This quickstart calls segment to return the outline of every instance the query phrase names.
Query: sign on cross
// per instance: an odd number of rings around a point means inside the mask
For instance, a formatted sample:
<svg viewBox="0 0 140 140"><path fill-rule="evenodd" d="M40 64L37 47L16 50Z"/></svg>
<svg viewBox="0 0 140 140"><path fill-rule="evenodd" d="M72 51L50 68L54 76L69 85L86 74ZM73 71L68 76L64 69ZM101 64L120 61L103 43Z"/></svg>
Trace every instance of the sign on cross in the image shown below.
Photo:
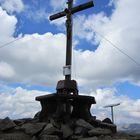
<svg viewBox="0 0 140 140"><path fill-rule="evenodd" d="M68 3L68 8L67 8L63 11L59 13L55 14L51 16L50 15L50 20L53 20L66 16L67 20L66 18L66 30L67 36L66 51L66 66L65 68L70 71L70 72L66 72L65 75L65 80L71 80L71 64L72 64L71 60L72 62L72 16L73 14L86 9L94 6L93 1L88 2L84 4L74 7L73 6L73 0L68 0L67 5Z"/></svg>

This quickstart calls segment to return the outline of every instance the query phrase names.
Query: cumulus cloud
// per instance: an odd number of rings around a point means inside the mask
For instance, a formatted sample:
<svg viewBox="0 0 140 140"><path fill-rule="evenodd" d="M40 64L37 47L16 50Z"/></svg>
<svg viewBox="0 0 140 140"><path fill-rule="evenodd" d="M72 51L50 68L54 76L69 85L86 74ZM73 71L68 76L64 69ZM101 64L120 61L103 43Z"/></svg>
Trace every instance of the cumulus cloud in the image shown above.
<svg viewBox="0 0 140 140"><path fill-rule="evenodd" d="M0 0L0 3L3 8L8 12L11 13L15 12L19 13L23 11L24 9L24 4L22 0Z"/></svg>
<svg viewBox="0 0 140 140"><path fill-rule="evenodd" d="M48 20L49 15L46 10L47 9L45 9L41 8L43 9L33 10L28 9L25 13L25 16L26 14L28 18L33 20L37 22L40 22L44 20Z"/></svg>
<svg viewBox="0 0 140 140"><path fill-rule="evenodd" d="M65 6L66 8L66 1L64 0L59 1L59 4L57 0L51 0L50 3L50 4L55 11L58 10L62 9L60 10L64 9Z"/></svg>
<svg viewBox="0 0 140 140"><path fill-rule="evenodd" d="M1 59L5 61L5 62L9 62L13 67L16 74L13 78L14 81L19 81L30 83L40 83L50 85L50 84L54 84L58 79L62 78L62 68L64 64L65 52L65 35L63 34L58 34L54 35L51 33L47 33L43 35L36 34L30 35L25 35L21 40L16 43L11 45L12 46L7 49L1 49L0 53L1 55ZM6 56L3 54L7 54Z"/></svg>
<svg viewBox="0 0 140 140"><path fill-rule="evenodd" d="M12 37L16 28L17 20L15 16L10 16L5 12L7 11L3 10L0 6L0 19L1 23L0 30L1 38L0 43L1 45L6 42L10 41L12 41L10 40L14 38Z"/></svg>
<svg viewBox="0 0 140 140"><path fill-rule="evenodd" d="M4 118L8 116L14 119L21 118L29 117L33 117L35 114L36 113L41 110L41 106L40 106L39 102L35 101L35 97L46 94L49 94L49 92L43 92L35 90L27 90L20 87L17 87L16 89L8 87L7 86L7 91L4 91L0 93L0 100L1 104L0 109L1 113L0 114L0 118Z"/></svg>
<svg viewBox="0 0 140 140"><path fill-rule="evenodd" d="M25 17L26 18L27 18L34 21L35 22L39 22L37 23L44 21L44 20L48 20L49 15L48 10L46 6L47 4L48 6L48 1L42 1L44 0L38 1L32 0L30 4L27 3L26 2L25 7L23 14Z"/></svg>
<svg viewBox="0 0 140 140"><path fill-rule="evenodd" d="M0 77L9 78L9 77L13 77L15 74L13 69L12 66L11 66L8 64L4 62L0 62Z"/></svg>
<svg viewBox="0 0 140 140"><path fill-rule="evenodd" d="M126 96L117 96L117 91L118 90L109 88L107 89L98 89L94 92L89 93L90 95L95 97L97 103L96 104L92 106L91 111L92 115L97 117L97 119L101 119L102 120L106 118L107 117L111 118L110 109L111 108L104 108L103 106L113 103L121 103L121 105L115 108L114 107L114 111L115 123L119 124L126 123L134 123L139 122L140 111L139 104L140 106L140 101L139 99L135 100L133 100ZM28 90L21 87L13 88L12 88L5 85L4 86L6 90L2 91L0 91L0 102L2 103L0 107L0 118L4 118L8 116L12 118L13 119L28 117L33 117L37 112L41 110L41 106L39 102L35 101L35 97L42 95L50 94L50 92L44 91L32 90ZM1 83L0 87L3 86Z"/></svg>
<svg viewBox="0 0 140 140"><path fill-rule="evenodd" d="M118 91L116 89L112 88L104 89L98 89L94 92L91 92L90 95L94 96L96 100L97 104L92 106L92 107L91 111L93 115L97 116L97 119L101 119L101 120L107 117L111 118L111 113L110 108L104 108L105 105L108 105L116 103L121 103L120 106L114 107L114 111L115 123L119 124L126 123L135 123L139 122L140 110L140 108L138 106L140 105L140 101L139 99L135 100L131 99L127 96L122 95L118 96L117 93Z"/></svg>
<svg viewBox="0 0 140 140"><path fill-rule="evenodd" d="M86 51L76 50L74 51L75 57L75 63L77 71L77 79L81 85L86 85L93 88L102 85L106 86L114 83L118 81L121 82L128 81L133 83L139 85L140 81L139 72L140 71L139 64L137 64L131 60L133 59L138 62L140 58L139 53L139 44L140 42L139 31L140 17L134 18L139 12L139 2L140 1L136 0L134 4L131 0L123 1L120 0L116 1L110 1L109 5L115 5L112 13L109 18L104 12L96 14L89 15L88 17L83 15L77 16L74 20L74 36L75 36L81 39L85 39L91 43L99 46L95 52L87 50ZM123 52L117 51L119 50L114 47L114 46L118 47ZM130 56L132 59L128 58L127 56L122 53L122 52ZM55 23L57 26L59 25ZM59 22L62 24L64 23Z"/></svg>
<svg viewBox="0 0 140 140"><path fill-rule="evenodd" d="M137 65L131 60L126 56L113 47L109 42L110 41L118 47L127 54L133 58L138 62L140 58L139 53L139 47L140 39L139 35L140 26L139 28L140 21L140 17L134 18L139 12L139 6L140 2L138 0L134 3L130 0L124 1L118 0L120 1L115 2L115 8L111 16L107 17L104 13L100 13L96 15L95 14L91 15L87 18L85 16L81 16L76 19L76 24L83 25L83 29L76 25L76 33L79 37L84 38L93 43L100 44L95 52L87 51L77 53L77 64L79 68L82 68L82 70L78 70L78 74L84 84L86 83L94 85L106 85L114 83L117 81L123 81L127 80L136 84L138 84L140 79L139 74L140 69L138 64ZM83 65L85 63L85 67L82 67ZM103 35L106 39L102 38ZM127 3L127 8L126 6Z"/></svg>
<svg viewBox="0 0 140 140"><path fill-rule="evenodd" d="M15 75L14 76L10 76L5 78L5 80L9 81L22 82L41 84L50 85L50 84L54 85L59 80L57 79L62 79L62 68L64 64L65 54L65 35L61 33L59 34L45 33L47 34L42 35L36 34L30 35L26 35L21 39L15 42L4 48L1 48L0 52L1 58L0 58L2 63L1 66L0 76L4 81L3 73L4 75L4 69L3 65L8 68L12 69L8 72L15 73ZM0 33L4 35L5 37L6 38L1 38L1 43L8 41L16 39L12 36L14 33L17 21L17 19L13 16L9 16L4 10L0 9L1 18L2 26ZM4 31L5 28L5 33Z"/></svg>

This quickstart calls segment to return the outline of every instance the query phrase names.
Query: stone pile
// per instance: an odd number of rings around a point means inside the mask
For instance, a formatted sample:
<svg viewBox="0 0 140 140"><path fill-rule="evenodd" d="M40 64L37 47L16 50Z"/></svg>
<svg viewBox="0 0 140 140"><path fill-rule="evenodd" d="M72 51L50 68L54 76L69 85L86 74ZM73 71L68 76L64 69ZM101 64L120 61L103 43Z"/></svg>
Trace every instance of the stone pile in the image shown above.
<svg viewBox="0 0 140 140"><path fill-rule="evenodd" d="M72 119L64 121L60 120L51 119L47 122L40 122L36 116L35 118L31 119L26 119L12 120L7 117L8 118L2 119L0 121L0 140L140 140L140 136L139 138L132 135L118 133L114 133L113 130L109 129L109 127L111 124L113 128L113 124L105 123L110 119L107 119L103 121L95 120L90 123L82 119ZM98 127L98 123L102 124L104 126L109 126L105 128Z"/></svg>

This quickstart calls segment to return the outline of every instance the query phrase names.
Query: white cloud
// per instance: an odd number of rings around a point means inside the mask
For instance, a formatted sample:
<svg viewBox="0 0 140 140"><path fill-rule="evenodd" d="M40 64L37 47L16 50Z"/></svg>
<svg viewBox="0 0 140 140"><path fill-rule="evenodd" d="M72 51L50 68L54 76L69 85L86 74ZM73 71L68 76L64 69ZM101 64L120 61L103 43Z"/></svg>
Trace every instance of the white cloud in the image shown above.
<svg viewBox="0 0 140 140"><path fill-rule="evenodd" d="M100 32L103 36L106 30L105 26L109 21L108 16L107 18L103 12L100 13L95 15L94 14L87 17L84 15L80 15L75 17L74 22L74 35L82 39L85 39L90 42L96 44L100 42L102 38L97 34L96 35L95 31Z"/></svg>
<svg viewBox="0 0 140 140"><path fill-rule="evenodd" d="M90 15L87 19L83 16L76 18L77 24L81 24L74 30L77 30L76 33L78 36L84 38L93 43L100 43L97 49L95 52L87 51L77 53L77 64L79 69L77 74L81 81L85 84L93 86L102 85L106 85L114 83L117 81L123 81L127 80L136 84L138 84L140 79L139 74L140 69L138 65L137 65L131 60L123 54L117 50L107 41L100 36L98 32L118 47L137 61L138 63L140 58L139 51L140 38L139 34L140 26L139 28L140 21L140 17L135 17L140 10L139 9L140 1L136 0L134 4L131 0L123 1L120 0L115 3L115 8L111 16L109 17L102 13ZM83 25L83 28L80 27ZM82 66L82 71L81 69Z"/></svg>
<svg viewBox="0 0 140 140"><path fill-rule="evenodd" d="M19 41L14 44L13 44L7 49L1 49L0 53L1 55L1 59L5 61L3 62L8 62L12 65L14 69L16 74L14 78L12 79L15 81L34 83L38 84L41 83L46 85L54 84L61 76L62 78L62 68L64 64L65 52L65 35L63 34L58 34L54 35L51 33L47 33L43 35L36 34L30 35L25 35L22 40ZM5 53L7 54L5 57Z"/></svg>
<svg viewBox="0 0 140 140"><path fill-rule="evenodd" d="M35 22L41 22L45 20L48 20L49 18L49 13L47 11L46 7L43 7L39 8L41 7L38 8L34 5L26 5L26 7L24 11L24 16L29 19L34 21ZM37 3L38 5L40 4L38 3Z"/></svg>
<svg viewBox="0 0 140 140"><path fill-rule="evenodd" d="M0 49L0 57L1 55L0 61L9 66L7 67L12 69L11 73L15 73L14 77L12 76L5 77L5 80L8 81L23 82L50 85L50 84L54 85L58 80L62 78L62 68L64 64L65 54L65 35L60 33L60 34L53 35L52 33L47 33L43 35L36 34L30 35L26 35L21 39L5 47ZM3 34L3 39L1 36L1 44L3 44L3 42L7 42L16 38L11 37L14 33L17 21L17 19L13 16L9 16L5 11L0 8L1 19L2 25L0 28L0 34ZM0 76L4 81L3 72L4 68L1 68L1 72Z"/></svg>
<svg viewBox="0 0 140 140"><path fill-rule="evenodd" d="M58 2L57 0L50 0L50 5L53 9L54 11L63 10L66 8L67 8L67 1L66 0L62 0ZM79 0L73 0L73 4L74 4Z"/></svg>
<svg viewBox="0 0 140 140"><path fill-rule="evenodd" d="M15 12L19 13L23 11L24 9L24 5L22 0L0 0L1 5L7 12L11 13Z"/></svg>
<svg viewBox="0 0 140 140"><path fill-rule="evenodd" d="M64 0L62 0L58 2L58 0L51 0L50 3L50 4L55 11L57 10L61 10L59 9L64 10L66 6L66 1Z"/></svg>
<svg viewBox="0 0 140 140"><path fill-rule="evenodd" d="M97 102L97 104L92 106L92 108L91 113L92 111L93 115L97 116L97 119L101 119L101 120L107 117L111 118L111 113L110 108L104 108L105 105L108 105L116 103L121 103L120 106L114 107L114 111L115 123L120 124L124 123L125 124L132 123L136 123L140 121L140 111L139 104L140 106L140 101L139 99L135 100L131 99L127 96L121 96L123 95L118 96L117 94L117 90L115 89L111 89L107 88L109 89L97 89L96 92L91 92L90 95L94 96Z"/></svg>
<svg viewBox="0 0 140 140"><path fill-rule="evenodd" d="M17 20L14 16L10 16L5 12L7 11L4 11L0 6L0 19L1 23L0 30L1 37L0 44L1 45L6 42L10 41L12 38L12 34L13 36L16 27L17 21Z"/></svg>
<svg viewBox="0 0 140 140"><path fill-rule="evenodd" d="M98 89L94 92L90 92L90 95L95 97L96 101L96 105L93 105L91 111L93 116L96 116L98 120L99 119L103 120L107 117L111 118L110 109L111 108L103 108L103 106L114 103L118 103L121 102L120 106L114 108L114 111L115 123L119 124L126 123L135 123L139 122L140 118L139 119L140 114L140 110L139 105L140 107L140 101L139 99L135 100L133 100L126 96L117 96L117 92L116 89ZM7 86L4 87L8 90L2 91L0 91L0 102L2 103L0 107L0 118L4 118L8 116L12 118L13 119L28 117L33 117L37 112L41 110L41 106L39 102L35 101L35 97L42 95L50 94L50 92L44 91L44 92L36 90L29 90L18 87L15 89L12 88Z"/></svg>
<svg viewBox="0 0 140 140"><path fill-rule="evenodd" d="M77 16L74 20L74 36L78 36L81 39L86 39L87 41L97 45L99 44L97 49L95 52L89 51L74 51L75 57L75 63L77 71L77 79L81 85L86 85L93 88L99 86L104 85L109 85L114 83L118 81L122 82L124 81L128 81L133 83L139 85L140 81L139 73L140 69L139 65L136 64L125 55L123 54L108 42L111 42L127 54L138 62L140 58L139 51L140 38L139 34L140 26L139 27L140 22L140 18L135 16L140 12L139 8L140 2L137 0L134 2L130 0L123 0L125 1L117 0L119 1L114 1L110 2L114 5L114 10L110 17L107 17L103 12L96 14L90 15L87 17L83 15ZM101 37L104 36L105 38ZM59 26L60 28L60 23Z"/></svg>
<svg viewBox="0 0 140 140"><path fill-rule="evenodd" d="M0 114L0 118L4 118L8 116L13 119L29 117L33 117L37 112L41 110L41 107L39 102L35 101L35 97L46 94L49 94L49 92L43 92L35 90L29 90L31 91L21 88L22 87L18 87L15 89L9 88L10 89L5 92L0 93L0 100L1 104L0 109L1 113ZM8 87L6 88L8 89Z"/></svg>
<svg viewBox="0 0 140 140"><path fill-rule="evenodd" d="M14 76L15 74L13 69L12 66L11 66L8 64L4 62L0 62L0 77L5 78L10 78Z"/></svg>

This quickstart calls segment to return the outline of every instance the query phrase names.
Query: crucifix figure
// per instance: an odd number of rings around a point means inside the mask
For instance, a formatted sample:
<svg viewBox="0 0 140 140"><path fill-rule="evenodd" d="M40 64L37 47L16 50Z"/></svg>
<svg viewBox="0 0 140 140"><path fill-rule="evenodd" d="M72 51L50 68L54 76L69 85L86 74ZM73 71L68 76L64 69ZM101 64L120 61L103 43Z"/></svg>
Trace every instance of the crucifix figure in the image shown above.
<svg viewBox="0 0 140 140"><path fill-rule="evenodd" d="M72 57L72 16L73 14L86 9L94 6L93 1L88 2L84 4L74 7L73 6L73 0L68 0L67 5L68 3L68 8L67 8L63 11L59 13L55 14L51 16L50 15L50 20L53 20L66 16L67 20L66 18L66 30L67 36L66 51L66 67L65 65L64 70L65 80L69 80L70 82L71 78L71 73Z"/></svg>

